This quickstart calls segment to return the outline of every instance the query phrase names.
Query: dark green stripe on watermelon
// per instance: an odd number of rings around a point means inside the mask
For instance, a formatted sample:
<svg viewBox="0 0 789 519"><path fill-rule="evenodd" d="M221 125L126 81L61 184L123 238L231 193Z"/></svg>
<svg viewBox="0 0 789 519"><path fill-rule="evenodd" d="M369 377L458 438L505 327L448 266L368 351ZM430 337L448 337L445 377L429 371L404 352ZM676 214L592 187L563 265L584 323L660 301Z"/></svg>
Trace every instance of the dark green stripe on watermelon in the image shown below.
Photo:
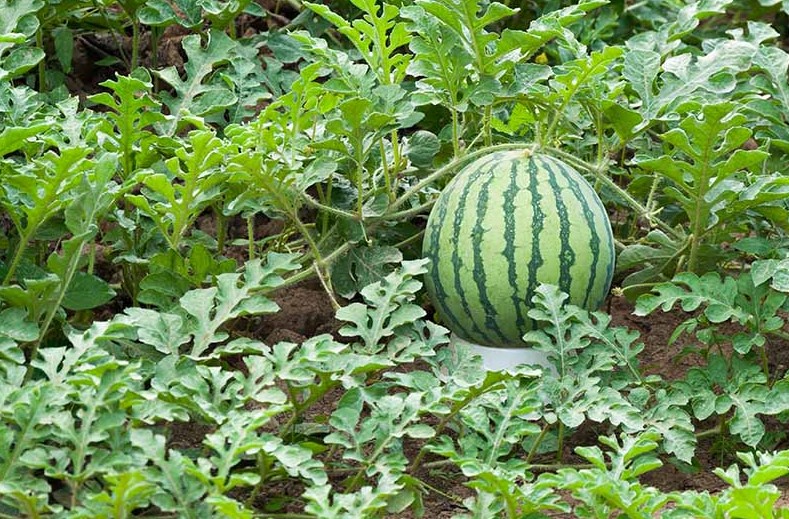
<svg viewBox="0 0 789 519"><path fill-rule="evenodd" d="M527 315L536 286L541 282L557 285L570 295L570 302L591 309L596 308L604 299L610 286L614 257L613 239L605 210L591 187L577 172L562 162L541 154L529 156L523 152L506 152L486 156L463 169L444 190L432 211L426 230L424 252L432 261L425 285L444 323L458 335L470 341L489 346L521 347L521 336L535 325Z"/></svg>
<svg viewBox="0 0 789 519"><path fill-rule="evenodd" d="M449 196L441 196L434 207L429 220L425 239L426 257L438 257L441 239L449 238L452 242L451 278L445 284L440 267L436 262L432 262L427 282L428 290L434 290L437 296L432 298L440 316L451 330L463 337L484 342L489 341L482 329L477 326L475 322L467 317L460 319L459 315L468 315L470 311L465 300L463 287L456 278L460 262L457 239L458 233L453 230L447 234L447 229L442 229L440 223L452 218L453 222L457 220L459 226L462 213L456 210L451 213L453 199ZM446 187L444 191L464 198L467 194L466 187L484 174L483 168L493 157L486 157L479 160L479 167L474 175L468 176L457 175ZM450 307L460 303L462 308L457 313Z"/></svg>
<svg viewBox="0 0 789 519"><path fill-rule="evenodd" d="M498 313L496 307L491 303L486 282L486 270L483 263L481 246L475 246L473 250L473 277L476 284L480 302L484 310L485 316L484 329L490 331L496 335L498 341L506 342L508 339L499 328L496 318ZM483 224L487 211L490 185L495 179L494 174L489 174L482 184L477 203L476 216L472 236L482 244L486 231Z"/></svg>
<svg viewBox="0 0 789 519"><path fill-rule="evenodd" d="M426 280L428 286L432 286L432 291L436 294L432 299L440 316L452 330L464 337L469 336L469 332L465 326L458 320L454 316L449 310L446 303L448 294L442 282L438 265L432 264L428 273L429 279ZM429 257L437 257L439 253L439 241L440 223L446 218L447 210L447 203L443 203L440 199L431 213L437 215L428 222L424 245L425 255Z"/></svg>
<svg viewBox="0 0 789 519"><path fill-rule="evenodd" d="M451 263L453 270L454 287L457 294L458 302L461 307L459 314L454 315L456 319L461 319L465 316L471 327L471 334L467 335L472 340L488 343L493 340L488 331L478 324L470 307L470 303L466 296L466 290L474 287L466 287L461 276L464 266L461 261L460 230L467 213L459 209L465 207L469 194L478 189L477 182L486 177L492 178L491 174L495 168L495 164L487 169L483 163L470 177L461 192L452 222L452 235L451 240L453 244Z"/></svg>
<svg viewBox="0 0 789 519"><path fill-rule="evenodd" d="M603 263L603 259L597 264L605 266L605 273L601 284L610 288L613 278L615 266L615 243L610 223L604 206L602 202L588 183L585 183L585 189L593 195L586 198L595 214L598 221L598 227L602 230L597 234L601 241L600 256L603 258L611 258ZM603 303L607 296L608 290L600 294L598 299L589 302L588 308L598 309Z"/></svg>
<svg viewBox="0 0 789 519"><path fill-rule="evenodd" d="M504 195L503 205L505 226L504 231L504 239L505 243L504 256L507 261L507 274L511 292L512 303L515 309L516 317L516 326L520 329L525 329L527 325L524 309L525 296L519 291L517 271L517 262L512 259L516 257L516 209L515 200L518 193L518 163L513 161L510 168L510 174L509 185Z"/></svg>
<svg viewBox="0 0 789 519"><path fill-rule="evenodd" d="M535 290L538 284L537 275L540 268L543 264L543 260L540 248L540 239L543 229L545 216L542 210L541 203L543 198L539 190L539 185L537 171L537 165L535 160L529 160L527 169L529 178L529 185L528 192L531 196L532 222L531 255L528 266L529 277L527 286L525 288L525 296L523 304L528 306L535 293ZM514 263L518 259L514 256L509 260ZM533 324L529 324L529 328L533 328Z"/></svg>
<svg viewBox="0 0 789 519"><path fill-rule="evenodd" d="M555 206L559 219L559 238L561 246L559 256L560 261L559 266L559 274L558 285L561 291L566 293L570 293L571 283L570 269L575 263L575 254L570 244L570 222L568 216L568 211L562 196L562 190L558 184L557 175L549 161L539 160L539 168L544 169L548 175L547 183L551 190L554 197ZM532 160L536 163L538 160Z"/></svg>
<svg viewBox="0 0 789 519"><path fill-rule="evenodd" d="M581 190L581 184L573 179L568 179L569 190L571 190L575 200L577 200L581 207L585 222L591 228L595 228L595 213L591 210L588 199ZM591 232L589 242L589 251L592 257L592 264L598 264L600 257L600 238L597 233ZM589 301L589 297L593 289L597 275L597 269L591 269L589 279L586 288L586 292L581 307L588 307Z"/></svg>

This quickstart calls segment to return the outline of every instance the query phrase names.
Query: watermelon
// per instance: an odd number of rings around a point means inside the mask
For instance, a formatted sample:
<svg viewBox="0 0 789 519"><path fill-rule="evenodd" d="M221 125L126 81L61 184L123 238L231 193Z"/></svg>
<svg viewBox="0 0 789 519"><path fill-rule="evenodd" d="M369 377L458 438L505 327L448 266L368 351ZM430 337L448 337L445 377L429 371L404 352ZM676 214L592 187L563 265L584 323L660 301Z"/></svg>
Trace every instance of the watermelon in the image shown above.
<svg viewBox="0 0 789 519"><path fill-rule="evenodd" d="M540 283L553 284L569 295L569 303L588 309L598 309L609 291L615 263L615 248L610 222L604 207L594 190L578 172L563 162L547 155L529 150L494 152L476 160L461 170L442 192L432 210L427 223L422 252L431 262L425 281L426 288L439 316L449 329L463 339L481 345L499 347L525 347L521 337L536 325L527 315L535 290Z"/></svg>

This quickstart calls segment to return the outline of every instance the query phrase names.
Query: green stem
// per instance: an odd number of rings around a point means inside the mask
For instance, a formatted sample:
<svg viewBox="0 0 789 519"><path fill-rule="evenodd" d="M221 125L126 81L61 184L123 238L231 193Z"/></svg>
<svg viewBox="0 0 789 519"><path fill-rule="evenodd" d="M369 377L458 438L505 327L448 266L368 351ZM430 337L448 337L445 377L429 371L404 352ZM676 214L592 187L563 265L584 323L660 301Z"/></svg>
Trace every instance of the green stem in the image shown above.
<svg viewBox="0 0 789 519"><path fill-rule="evenodd" d="M323 273L321 266L322 261L313 263L313 267L318 278L321 284L329 298L333 308L335 312L341 308L341 306L336 299L331 284L330 278L328 277L328 273Z"/></svg>
<svg viewBox="0 0 789 519"><path fill-rule="evenodd" d="M317 263L322 264L323 262L318 246L309 230L294 211L294 212L288 215L290 219L297 228L306 241L309 248L312 252L314 258Z"/></svg>
<svg viewBox="0 0 789 519"><path fill-rule="evenodd" d="M478 150L458 158L427 176L407 190L390 205L390 211L394 211L427 186L431 184L443 176L448 174L478 158L497 151L534 150L536 146L532 144L516 143L505 143Z"/></svg>
<svg viewBox="0 0 789 519"><path fill-rule="evenodd" d="M139 54L140 32L140 25L135 12L130 12L129 15L132 22L132 51L130 67L130 72L133 72L139 66Z"/></svg>
<svg viewBox="0 0 789 519"><path fill-rule="evenodd" d="M780 330L775 330L768 333L782 339L787 340L789 341L789 333L783 332L785 331L778 329Z"/></svg>
<svg viewBox="0 0 789 519"><path fill-rule="evenodd" d="M453 157L456 159L460 156L460 133L458 116L458 112L453 105L451 108L452 128Z"/></svg>
<svg viewBox="0 0 789 519"><path fill-rule="evenodd" d="M399 173L400 173L403 163L398 134L396 130L393 130L390 135L390 139L392 147L393 160L392 163L393 165L390 174L391 178L396 178ZM394 193L390 188L390 201L394 199Z"/></svg>
<svg viewBox="0 0 789 519"><path fill-rule="evenodd" d="M698 255L703 231L708 219L705 196L709 189L709 180L712 174L709 155L710 149L706 148L701 161L703 165L700 178L697 184L698 188L698 192L694 194L696 207L691 219L692 230L691 239L692 239L687 268L689 272L697 272Z"/></svg>
<svg viewBox="0 0 789 519"><path fill-rule="evenodd" d="M31 363L35 358L40 347L61 305L70 284L77 270L81 256L81 251L84 246L84 241L75 249L77 252L70 259L61 282L60 289L56 299L52 302L44 321L41 327L38 338L31 348L29 357L30 361L25 376L25 382L29 381L33 374L34 369Z"/></svg>
<svg viewBox="0 0 789 519"><path fill-rule="evenodd" d="M431 492L439 495L446 499L454 502L458 504L461 504L463 500L462 498L456 495L452 495L445 492L431 485L420 479L415 478L413 479L417 479L419 486L424 488Z"/></svg>
<svg viewBox="0 0 789 519"><path fill-rule="evenodd" d="M321 201L328 206L332 206L332 195L334 174L331 174L326 181L325 199ZM324 227L328 226L328 213L324 213Z"/></svg>
<svg viewBox="0 0 789 519"><path fill-rule="evenodd" d="M379 138L379 144L382 168L384 179L385 189L389 198L390 204L394 198L394 193L392 189L392 185L388 162L383 138Z"/></svg>
<svg viewBox="0 0 789 519"><path fill-rule="evenodd" d="M159 43L161 35L161 28L156 26L150 27L151 49L151 70L158 70L159 62L158 56L159 52ZM153 92L159 92L159 76L154 74Z"/></svg>
<svg viewBox="0 0 789 519"><path fill-rule="evenodd" d="M89 249L89 255L88 259L87 272L89 275L93 275L95 266L95 262L97 250L97 244L95 240L90 243Z"/></svg>
<svg viewBox="0 0 789 519"><path fill-rule="evenodd" d="M506 488L501 488L502 492L498 495L503 495L505 500L507 511L507 517L510 519L515 519L519 517L518 512L518 505L516 500L512 494L508 492ZM500 484L496 486L503 486Z"/></svg>
<svg viewBox="0 0 789 519"><path fill-rule="evenodd" d="M315 199L307 193L302 193L302 199L310 206L316 209L344 218L356 221L360 221L359 215L324 204Z"/></svg>
<svg viewBox="0 0 789 519"><path fill-rule="evenodd" d="M435 204L436 200L431 200L418 206L404 210L386 214L385 218L387 221L404 220L410 219L412 217L425 212L429 211L431 207Z"/></svg>
<svg viewBox="0 0 789 519"><path fill-rule="evenodd" d="M564 454L563 451L564 445L565 427L562 422L558 422L558 436L557 441L558 439L557 454L557 462L561 464L563 461Z"/></svg>
<svg viewBox="0 0 789 519"><path fill-rule="evenodd" d="M254 221L254 215L251 215L246 218L247 231L248 249L248 258L251 262L256 256L255 251Z"/></svg>
<svg viewBox="0 0 789 519"><path fill-rule="evenodd" d="M398 249L401 249L409 244L422 238L426 230L423 229L417 233L395 244L394 247Z"/></svg>
<svg viewBox="0 0 789 519"><path fill-rule="evenodd" d="M492 107L489 105L485 107L483 125L483 131L485 146L486 148L492 146L492 131L491 127L492 111Z"/></svg>
<svg viewBox="0 0 789 519"><path fill-rule="evenodd" d="M20 237L20 240L11 263L2 284L3 286L7 286L13 278L15 272L19 265L30 240L29 236L25 235Z"/></svg>
<svg viewBox="0 0 789 519"><path fill-rule="evenodd" d="M357 165L357 173L356 177L357 185L357 196L358 198L357 203L358 221L363 221L364 187L364 173L363 140L362 138L357 138L354 148L356 157L355 158Z"/></svg>
<svg viewBox="0 0 789 519"><path fill-rule="evenodd" d="M594 118L596 122L597 138L598 143L597 150L597 160L598 164L602 164L604 160L607 153L606 147L606 143L603 124L603 119L601 111L595 111Z"/></svg>
<svg viewBox="0 0 789 519"><path fill-rule="evenodd" d="M694 434L696 439L702 439L707 437L719 435L722 430L720 424L717 426Z"/></svg>
<svg viewBox="0 0 789 519"><path fill-rule="evenodd" d="M526 463L530 463L536 453L537 449L547 433L549 429L548 423L542 427L542 428L539 434L532 445L526 458Z"/></svg>
<svg viewBox="0 0 789 519"><path fill-rule="evenodd" d="M215 206L214 211L216 220L217 232L217 253L221 256L224 252L225 247L227 232L227 219L223 212L221 208Z"/></svg>
<svg viewBox="0 0 789 519"><path fill-rule="evenodd" d="M285 279L283 283L279 285L276 289L280 289L300 282L310 278L316 274L312 268L305 268L304 270ZM354 246L350 242L346 242L322 259L325 268L330 265Z"/></svg>
<svg viewBox="0 0 789 519"><path fill-rule="evenodd" d="M769 369L769 360L767 352L766 343L765 346L761 347L761 355L762 369L765 376L767 380L769 385L773 385L770 380L771 379Z"/></svg>
<svg viewBox="0 0 789 519"><path fill-rule="evenodd" d="M47 91L46 78L46 58L45 58L38 62L38 84L39 92L44 93ZM43 52L45 52L43 41L43 21L39 21L41 25L36 33L36 47Z"/></svg>
<svg viewBox="0 0 789 519"><path fill-rule="evenodd" d="M652 212L653 210L654 198L657 192L657 188L660 181L660 177L656 174L654 179L649 192L645 206L647 211Z"/></svg>

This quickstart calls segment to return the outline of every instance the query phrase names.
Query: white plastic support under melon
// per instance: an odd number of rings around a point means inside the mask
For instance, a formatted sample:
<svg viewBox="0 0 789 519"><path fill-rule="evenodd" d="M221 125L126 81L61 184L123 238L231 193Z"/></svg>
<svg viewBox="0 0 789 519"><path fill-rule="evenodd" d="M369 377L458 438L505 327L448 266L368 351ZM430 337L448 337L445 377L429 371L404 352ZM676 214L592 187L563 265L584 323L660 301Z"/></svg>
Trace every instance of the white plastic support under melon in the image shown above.
<svg viewBox="0 0 789 519"><path fill-rule="evenodd" d="M472 343L452 334L450 343L453 345L463 345L470 348L473 352L479 354L482 358L485 369L489 371L505 371L522 364L538 365L555 373L555 368L549 361L546 353L529 348L500 348L488 347Z"/></svg>

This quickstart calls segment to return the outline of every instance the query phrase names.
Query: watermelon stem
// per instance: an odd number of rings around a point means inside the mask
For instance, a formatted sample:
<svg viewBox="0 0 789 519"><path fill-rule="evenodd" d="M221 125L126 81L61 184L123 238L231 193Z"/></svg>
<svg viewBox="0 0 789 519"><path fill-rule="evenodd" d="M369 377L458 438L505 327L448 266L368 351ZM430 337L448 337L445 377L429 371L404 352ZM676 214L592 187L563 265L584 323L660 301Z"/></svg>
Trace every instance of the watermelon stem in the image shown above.
<svg viewBox="0 0 789 519"><path fill-rule="evenodd" d="M333 207L320 202L305 192L300 195L306 203L314 208L340 217L357 221L360 219L358 214Z"/></svg>
<svg viewBox="0 0 789 519"><path fill-rule="evenodd" d="M424 229L417 233L395 244L394 247L400 249L413 242L421 239L425 233Z"/></svg>
<svg viewBox="0 0 789 519"><path fill-rule="evenodd" d="M384 179L385 189L387 193L390 204L394 199L394 193L392 189L392 186L389 168L384 141L382 137L379 140L380 153L381 157L381 162Z"/></svg>
<svg viewBox="0 0 789 519"><path fill-rule="evenodd" d="M357 136L356 141L356 145L354 146L356 154L355 160L357 165L357 187L358 195L357 204L358 218L360 222L363 218L364 190L364 174L365 170L364 166L363 139L361 136Z"/></svg>
<svg viewBox="0 0 789 519"><path fill-rule="evenodd" d="M483 130L485 146L489 148L492 143L492 131L491 127L492 111L492 107L489 105L485 107L483 123Z"/></svg>
<svg viewBox="0 0 789 519"><path fill-rule="evenodd" d="M456 159L432 173L407 190L389 206L389 211L394 211L423 189L445 175L451 173L470 162L478 158L497 151L534 150L535 144L513 143L506 143L480 149ZM387 214L384 218L388 218Z"/></svg>
<svg viewBox="0 0 789 519"><path fill-rule="evenodd" d="M431 200L418 206L412 207L412 208L387 214L385 219L392 220L396 220L407 219L413 216L420 214L429 210L435 204L436 200Z"/></svg>
<svg viewBox="0 0 789 519"><path fill-rule="evenodd" d="M453 98L453 105L451 106L452 126L452 134L453 154L455 158L460 157L460 134L458 116L458 112L454 105L455 101Z"/></svg>
<svg viewBox="0 0 789 519"><path fill-rule="evenodd" d="M558 435L557 458L557 463L563 463L564 453L563 451L564 449L565 425L559 420L558 427Z"/></svg>
<svg viewBox="0 0 789 519"><path fill-rule="evenodd" d="M346 241L336 249L326 256L322 258L321 262L324 268L327 268L335 261L350 250L355 245ZM275 290L277 290L297 283L311 277L317 272L312 268L306 268L295 274L286 278L283 283L277 286ZM264 290L264 294L270 292Z"/></svg>
<svg viewBox="0 0 789 519"><path fill-rule="evenodd" d="M529 451L525 460L527 464L530 464L539 447L548 431L550 426L546 423L542 428L539 434L532 445Z"/></svg>

